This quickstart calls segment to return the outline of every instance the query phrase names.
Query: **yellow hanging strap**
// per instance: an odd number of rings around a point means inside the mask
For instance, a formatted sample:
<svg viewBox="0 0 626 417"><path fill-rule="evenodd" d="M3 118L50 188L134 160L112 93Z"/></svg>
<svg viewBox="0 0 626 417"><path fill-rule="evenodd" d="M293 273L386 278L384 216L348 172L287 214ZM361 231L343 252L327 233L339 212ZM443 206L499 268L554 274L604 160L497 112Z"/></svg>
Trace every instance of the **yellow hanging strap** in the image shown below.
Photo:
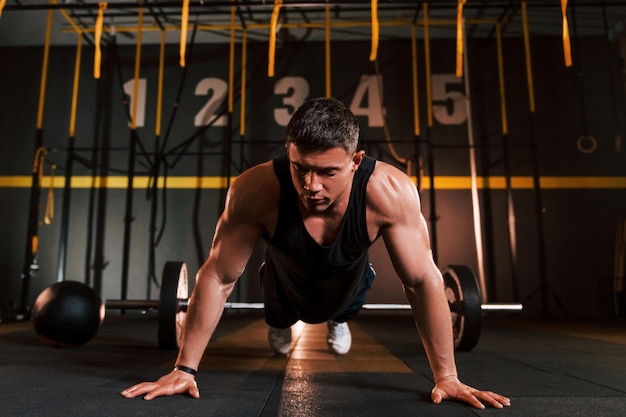
<svg viewBox="0 0 626 417"><path fill-rule="evenodd" d="M186 48L188 28L189 10L189 0L183 0L181 19L180 47L180 60L179 64L181 67L185 67L185 62Z"/></svg>
<svg viewBox="0 0 626 417"><path fill-rule="evenodd" d="M567 0L561 0L562 20L562 30L563 44L565 64L566 67L570 67L572 65L571 52L570 37L567 16Z"/></svg>
<svg viewBox="0 0 626 417"><path fill-rule="evenodd" d="M53 19L53 11L51 8L48 12L47 20L46 33L44 45L44 50L40 88L38 107L37 120L37 129L42 129L45 95L46 88L48 69L49 53L51 41L51 30Z"/></svg>
<svg viewBox="0 0 626 417"><path fill-rule="evenodd" d="M377 10L378 0L371 0L371 26L372 30L371 41L371 48L370 61L375 61L377 58L377 54L379 39L379 22Z"/></svg>
<svg viewBox="0 0 626 417"><path fill-rule="evenodd" d="M428 4L424 2L423 7L423 11L424 17L423 19L424 31L425 64L426 80L427 114L427 122L429 128L433 126L432 92L431 75L430 47L429 22L429 17Z"/></svg>
<svg viewBox="0 0 626 417"><path fill-rule="evenodd" d="M230 24L230 33L229 56L228 95L228 112L231 113L233 112L234 72L235 58L235 27L236 7L231 5Z"/></svg>
<svg viewBox="0 0 626 417"><path fill-rule="evenodd" d="M282 4L282 0L275 0L272 14L270 24L269 44L268 63L268 77L274 77L275 63L276 37L277 28L278 24L278 19L280 11Z"/></svg>
<svg viewBox="0 0 626 417"><path fill-rule="evenodd" d="M82 35L79 33L77 37L77 45L75 61L75 69L73 85L71 107L70 117L69 136L72 140L75 136L75 131L77 112L78 97L80 76L80 71L82 52Z"/></svg>
<svg viewBox="0 0 626 417"><path fill-rule="evenodd" d="M101 71L101 40L103 28L104 15L104 11L107 7L107 2L99 2L99 7L98 14L95 25L95 44L94 67L94 79L100 79Z"/></svg>
<svg viewBox="0 0 626 417"><path fill-rule="evenodd" d="M414 132L415 136L420 136L419 106L418 93L418 73L417 50L416 29L415 25L411 25L411 40L412 62L412 73L413 89L414 127Z"/></svg>
<svg viewBox="0 0 626 417"><path fill-rule="evenodd" d="M6 4L6 0L0 0L0 17L2 16L2 12Z"/></svg>
<svg viewBox="0 0 626 417"><path fill-rule="evenodd" d="M525 0L522 4L522 8L523 28L526 63L526 68L527 82L529 98L529 108L530 112L535 112L534 89L530 45L529 32L528 25L527 6Z"/></svg>
<svg viewBox="0 0 626 417"><path fill-rule="evenodd" d="M56 165L52 164L50 176L50 180L47 197L47 202L45 210L44 221L45 225L49 225L52 223L54 216L54 184Z"/></svg>
<svg viewBox="0 0 626 417"><path fill-rule="evenodd" d="M245 28L242 33L242 39L241 41L242 45L241 82L241 97L240 104L241 108L240 115L240 132L241 136L245 136L246 104L246 85L247 75L246 71L247 65L247 31Z"/></svg>
<svg viewBox="0 0 626 417"><path fill-rule="evenodd" d="M456 53L456 77L462 77L463 73L463 51L464 47L463 24L463 7L467 0L458 0L457 9L457 20Z"/></svg>
<svg viewBox="0 0 626 417"><path fill-rule="evenodd" d="M38 174L38 180L41 184L43 164L44 158L48 151L46 147L39 147L36 151L34 156L32 172L33 174L36 173Z"/></svg>
<svg viewBox="0 0 626 417"><path fill-rule="evenodd" d="M157 105L156 115L155 132L155 136L159 137L161 133L162 115L162 105L164 73L164 65L165 43L165 31L163 30L161 31L160 42L159 67L158 76Z"/></svg>

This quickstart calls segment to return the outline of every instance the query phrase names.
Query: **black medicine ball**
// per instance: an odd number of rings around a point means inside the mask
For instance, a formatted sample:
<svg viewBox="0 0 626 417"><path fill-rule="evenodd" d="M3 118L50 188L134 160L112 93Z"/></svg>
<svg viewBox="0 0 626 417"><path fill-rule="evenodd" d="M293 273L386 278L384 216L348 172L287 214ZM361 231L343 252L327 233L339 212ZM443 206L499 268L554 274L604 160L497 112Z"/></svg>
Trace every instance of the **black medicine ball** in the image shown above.
<svg viewBox="0 0 626 417"><path fill-rule="evenodd" d="M42 291L35 301L32 314L32 320L36 333L54 345L59 346L72 346L83 345L95 336L104 318L105 309L101 299L93 289L84 283L73 281L64 281L53 284Z"/></svg>

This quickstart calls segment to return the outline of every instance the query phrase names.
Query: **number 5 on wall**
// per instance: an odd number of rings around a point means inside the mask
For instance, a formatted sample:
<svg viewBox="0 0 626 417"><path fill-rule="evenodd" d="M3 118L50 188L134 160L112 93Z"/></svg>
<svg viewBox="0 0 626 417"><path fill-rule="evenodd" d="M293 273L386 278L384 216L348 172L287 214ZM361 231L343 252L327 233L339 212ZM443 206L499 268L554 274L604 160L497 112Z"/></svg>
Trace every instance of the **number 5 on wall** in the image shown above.
<svg viewBox="0 0 626 417"><path fill-rule="evenodd" d="M433 74L432 79L432 87L433 115L438 122L445 125L458 125L463 123L467 120L466 103L466 97L462 92L449 89L449 86L453 84L463 84L463 80L452 74Z"/></svg>

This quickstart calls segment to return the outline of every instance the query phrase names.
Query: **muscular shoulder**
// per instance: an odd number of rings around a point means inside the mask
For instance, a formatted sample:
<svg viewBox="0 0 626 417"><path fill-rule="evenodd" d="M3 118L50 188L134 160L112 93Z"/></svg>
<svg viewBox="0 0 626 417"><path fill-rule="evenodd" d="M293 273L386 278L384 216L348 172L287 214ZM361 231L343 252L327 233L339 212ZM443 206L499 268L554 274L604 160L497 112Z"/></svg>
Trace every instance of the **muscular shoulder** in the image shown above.
<svg viewBox="0 0 626 417"><path fill-rule="evenodd" d="M279 184L275 175L272 162L268 161L247 170L237 177L230 188L228 193L225 210L225 214L229 220L238 222L254 224L267 228L271 226L273 220L276 215L279 202L280 190Z"/></svg>
<svg viewBox="0 0 626 417"><path fill-rule="evenodd" d="M387 163L381 161L377 161L375 169L370 178L367 188L367 199L368 219L377 223L380 227L400 221L406 216L413 212L417 215L421 210L418 193L415 185L410 177L397 168Z"/></svg>

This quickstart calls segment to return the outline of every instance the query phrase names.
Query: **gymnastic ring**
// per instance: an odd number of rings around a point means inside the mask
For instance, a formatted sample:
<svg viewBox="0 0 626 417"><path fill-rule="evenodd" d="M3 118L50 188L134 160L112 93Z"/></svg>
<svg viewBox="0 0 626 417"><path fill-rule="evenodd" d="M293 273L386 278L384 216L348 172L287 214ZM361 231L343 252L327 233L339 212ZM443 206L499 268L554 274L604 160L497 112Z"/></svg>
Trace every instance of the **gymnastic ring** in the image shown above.
<svg viewBox="0 0 626 417"><path fill-rule="evenodd" d="M578 138L577 143L578 150L581 152L589 154L594 152L596 150L597 146L597 141L593 136L589 135L583 135ZM587 139L590 143L590 147L584 147L583 144Z"/></svg>

